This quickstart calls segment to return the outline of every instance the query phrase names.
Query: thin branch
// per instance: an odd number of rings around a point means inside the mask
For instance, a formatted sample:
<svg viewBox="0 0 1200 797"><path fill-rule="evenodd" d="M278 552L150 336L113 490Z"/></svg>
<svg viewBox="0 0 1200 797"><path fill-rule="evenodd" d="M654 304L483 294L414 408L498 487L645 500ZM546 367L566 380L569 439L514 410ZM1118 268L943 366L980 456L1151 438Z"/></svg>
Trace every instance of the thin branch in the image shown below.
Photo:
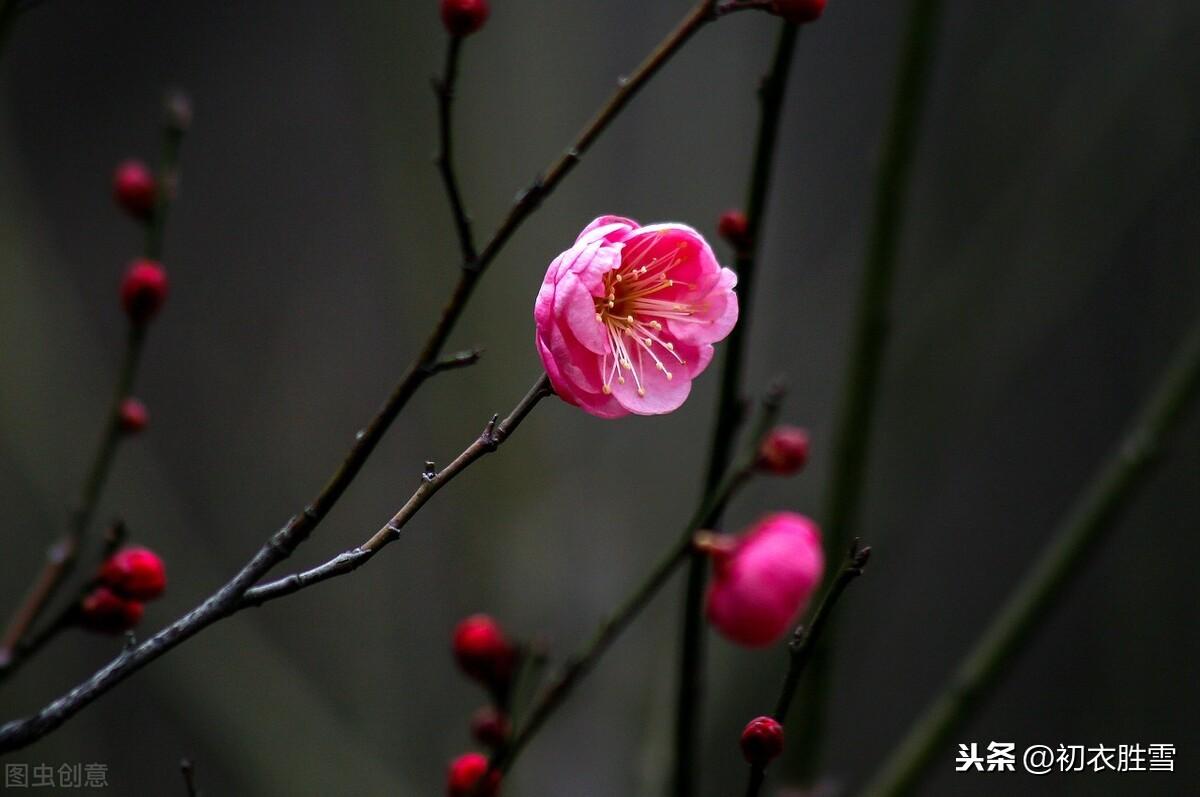
<svg viewBox="0 0 1200 797"><path fill-rule="evenodd" d="M145 323L131 322L116 385L107 412L104 431L67 531L47 552L47 560L22 603L15 612L0 642L0 678L11 673L16 664L27 657L14 653L73 569L87 535L123 435L120 422L121 404L131 395L144 347L146 328ZM166 221L177 189L180 149L187 130L174 116L170 97L164 109L161 164L156 178L158 186L154 210L145 225L144 257L154 260L161 260Z"/></svg>
<svg viewBox="0 0 1200 797"><path fill-rule="evenodd" d="M775 0L724 0L716 5L713 12L714 16L719 17L725 16L732 13L755 10L762 11L769 11L773 7Z"/></svg>
<svg viewBox="0 0 1200 797"><path fill-rule="evenodd" d="M855 538L837 576L824 595L808 623L797 628L789 643L789 666L772 717L782 725L786 725L786 719L802 674L811 657L832 610L849 584L863 574L871 552L870 547L861 546L859 540ZM756 764L750 766L750 774L746 793L747 797L757 797L765 779L765 767Z"/></svg>
<svg viewBox="0 0 1200 797"><path fill-rule="evenodd" d="M72 601L63 606L53 620L43 624L42 628L30 631L6 653L8 657L0 665L0 682L12 675L23 661L33 656L44 646L61 632L74 626L78 619L78 601ZM124 541L127 533L126 525L119 519L111 524L104 537L100 558L102 562L114 553ZM79 597L83 597L93 585L93 580L87 580L82 586Z"/></svg>
<svg viewBox="0 0 1200 797"><path fill-rule="evenodd" d="M799 26L785 23L781 26L771 66L759 86L760 116L746 203L747 233L736 253L739 301L744 312L725 343L720 389L705 485L707 491L719 480L729 461L737 429L741 422L744 404L742 393L744 351L750 327L750 313L761 233L766 209L785 92L799 32ZM695 792L698 768L695 753L701 724L700 716L704 663L704 627L701 610L707 577L706 558L698 553L690 557L686 586L675 724L673 793L678 797L687 797Z"/></svg>
<svg viewBox="0 0 1200 797"><path fill-rule="evenodd" d="M248 590L241 601L241 608L261 605L266 602L288 595L326 580L352 572L364 564L388 544L398 539L403 528L430 498L475 461L497 449L519 425L540 400L553 394L548 379L544 374L505 419L497 423L498 418L494 417L475 441L465 449L444 469L436 472L428 462L419 487L397 513L363 544L342 553L319 566L275 580Z"/></svg>
<svg viewBox="0 0 1200 797"><path fill-rule="evenodd" d="M873 215L859 292L847 370L837 417L830 479L825 497L823 518L827 556L843 550L856 527L864 487L871 431L890 322L890 309L893 277L908 194L908 186L935 48L941 0L910 0L891 110L876 177ZM820 737L825 700L829 690L831 645L827 645L814 664L800 744L807 774L812 775L820 755Z"/></svg>
<svg viewBox="0 0 1200 797"><path fill-rule="evenodd" d="M908 731L864 793L876 797L911 793L933 758L953 732L982 704L984 698L1005 673L1006 665L1049 614L1066 584L1087 566L1086 556L1093 552L1147 478L1166 443L1200 393L1200 323L1195 324L1130 428L1059 526L1052 537L938 695Z"/></svg>
<svg viewBox="0 0 1200 797"><path fill-rule="evenodd" d="M442 472L426 477L409 500L374 536L353 552L359 555L352 566L335 569L330 563L317 569L319 576L308 577L313 571L288 577L248 592L248 588L271 566L286 556L282 531L266 544L235 578L199 606L141 644L128 647L116 658L88 679L34 715L0 726L0 753L22 748L47 734L126 678L209 625L250 605L257 605L354 569L399 536L400 530L433 495L474 461L498 448L540 400L552 393L547 377L543 375L505 420L499 424L494 417L479 437Z"/></svg>
<svg viewBox="0 0 1200 797"><path fill-rule="evenodd" d="M715 0L700 0L682 21L618 87L566 151L520 195L491 239L474 261L463 261L459 280L414 362L369 425L357 433L355 442L342 463L315 499L274 534L232 579L201 604L140 645L127 651L33 717L0 726L0 752L25 746L61 725L66 719L149 662L240 607L243 594L308 538L340 498L380 441L387 428L426 379L434 372L441 352L483 273L515 232L578 163L589 148L643 86L704 25L716 18L712 13Z"/></svg>
<svg viewBox="0 0 1200 797"><path fill-rule="evenodd" d="M73 570L95 513L105 484L110 473L123 435L120 424L120 405L131 393L140 361L145 337L145 326L131 323L117 382L107 411L104 431L66 533L48 549L45 563L25 597L14 613L0 642L0 678L9 675L28 655L18 655L16 651L31 632L35 623Z"/></svg>
<svg viewBox="0 0 1200 797"><path fill-rule="evenodd" d="M452 109L458 70L458 62L464 38L458 36L450 36L444 70L441 78L432 82L438 102L439 122L439 150L435 160L444 183L451 209L464 263L471 263L477 258L469 216L464 206L453 163L452 144Z"/></svg>
<svg viewBox="0 0 1200 797"><path fill-rule="evenodd" d="M490 769L507 773L521 752L578 684L592 669L615 640L661 589L675 570L684 562L694 546L695 532L707 527L712 518L718 517L738 490L753 474L757 460L758 443L776 421L783 394L782 388L773 387L764 398L759 421L746 452L737 465L729 469L719 485L705 495L677 541L660 559L650 573L618 607L611 617L604 620L584 648L570 658L528 711L528 718L516 730L510 742L491 758Z"/></svg>

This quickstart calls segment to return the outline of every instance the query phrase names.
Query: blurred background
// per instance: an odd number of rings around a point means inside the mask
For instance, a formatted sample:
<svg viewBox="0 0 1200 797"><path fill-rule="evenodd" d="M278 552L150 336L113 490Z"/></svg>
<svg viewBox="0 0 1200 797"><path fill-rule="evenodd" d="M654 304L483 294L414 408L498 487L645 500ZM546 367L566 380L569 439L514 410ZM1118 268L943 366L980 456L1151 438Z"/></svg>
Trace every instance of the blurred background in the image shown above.
<svg viewBox="0 0 1200 797"><path fill-rule="evenodd" d="M158 628L203 599L316 491L412 357L456 276L456 240L434 167L435 108L428 77L440 68L446 42L433 2L181 2L46 0L19 21L0 65L0 604L14 606L65 520L96 441L124 338L116 284L142 239L110 199L111 168L131 154L156 161L162 90L186 87L197 109L165 245L173 293L150 338L138 389L153 416L148 432L122 449L100 516L124 515L135 539L164 553L171 578L166 598L150 606L142 631ZM1200 7L1187 0L1148 2L947 2L911 190L861 532L877 556L842 604L828 768L840 782L861 785L966 650L1133 414L1200 302ZM440 794L449 758L471 747L466 721L485 697L454 670L448 647L453 624L470 612L490 611L516 636L544 635L557 656L577 647L673 539L693 507L702 475L717 381L711 370L676 414L602 422L554 400L540 407L508 445L437 496L398 543L360 572L216 625L116 689L52 735L7 762L107 762L112 794L183 794L177 760L191 755L207 794ZM755 92L778 22L743 13L704 30L638 98L494 264L449 346L485 345L483 362L427 384L331 517L291 564L312 565L372 534L413 489L423 460L448 461L538 376L530 308L547 264L597 214L684 221L713 234L718 212L742 202L756 117ZM1200 738L1194 562L1200 554L1200 423L1193 412L1171 454L959 741L1063 744L1175 743L1175 774L956 776L949 745L922 794L1194 794ZM784 417L812 429L814 461L797 479L756 483L730 511L733 528L780 507L818 514L868 217L875 154L888 106L904 3L833 1L822 21L803 32L789 89L750 342L749 387L784 373L792 386ZM517 191L558 154L614 86L688 9L686 0L564 3L494 0L491 23L466 46L457 108L460 176L480 236L493 230ZM627 632L516 766L508 795L660 795L667 769L681 578ZM785 665L783 650L748 652L714 637L703 733L705 795L740 794L746 772L735 741L746 720L771 708ZM32 712L109 660L121 641L70 633L0 689L0 719Z"/></svg>

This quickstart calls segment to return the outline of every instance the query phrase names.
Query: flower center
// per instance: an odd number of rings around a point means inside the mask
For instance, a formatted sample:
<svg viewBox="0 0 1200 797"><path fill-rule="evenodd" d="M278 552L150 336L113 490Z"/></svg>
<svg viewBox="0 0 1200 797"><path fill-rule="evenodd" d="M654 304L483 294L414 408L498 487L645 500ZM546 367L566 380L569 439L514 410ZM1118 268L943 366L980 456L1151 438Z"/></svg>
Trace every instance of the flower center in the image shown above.
<svg viewBox="0 0 1200 797"><path fill-rule="evenodd" d="M663 373L668 381L674 377L664 360L686 365L686 361L675 351L674 344L663 337L664 320L691 320L699 308L691 303L661 298L659 294L677 285L693 287L671 278L670 273L682 260L688 244L681 244L672 251L649 257L658 235L647 235L623 252L621 265L604 276L604 296L595 299L596 321L605 325L610 351L603 356L600 367L603 393L611 394L613 380L625 385L627 373L632 376L639 396L646 396L645 367L652 367Z"/></svg>

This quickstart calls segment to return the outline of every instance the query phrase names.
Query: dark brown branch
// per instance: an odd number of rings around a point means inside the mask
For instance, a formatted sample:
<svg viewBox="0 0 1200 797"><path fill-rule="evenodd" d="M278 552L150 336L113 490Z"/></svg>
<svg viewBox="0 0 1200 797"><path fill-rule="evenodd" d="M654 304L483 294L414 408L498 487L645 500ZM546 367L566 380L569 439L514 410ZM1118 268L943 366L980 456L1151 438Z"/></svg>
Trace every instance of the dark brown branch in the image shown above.
<svg viewBox="0 0 1200 797"><path fill-rule="evenodd" d="M131 394L144 348L146 329L144 323L131 323L122 363L107 413L104 431L67 531L48 551L46 561L24 600L15 612L0 642L0 677L11 673L14 667L28 656L18 656L15 652L72 571L86 537L123 436L120 424L121 405ZM158 189L154 211L147 223L143 255L148 259L161 260L165 225L178 181L179 155L186 129L175 117L171 104L177 98L168 96L162 128L162 157L157 177Z"/></svg>
<svg viewBox="0 0 1200 797"><path fill-rule="evenodd" d="M122 403L131 393L141 358L145 336L145 326L131 323L117 382L107 411L104 432L81 491L76 507L72 512L68 529L47 551L46 560L22 602L12 616L0 643L0 677L10 674L28 655L18 655L16 651L31 632L35 623L73 570L95 513L105 484L110 473L123 435L120 425L120 410Z"/></svg>
<svg viewBox="0 0 1200 797"><path fill-rule="evenodd" d="M78 602L71 602L64 605L55 618L36 630L25 635L10 649L6 651L7 658L0 663L0 683L12 674L23 661L34 655L45 645L64 630L73 626L77 620ZM113 522L105 533L100 557L102 561L116 551L124 541L127 534L125 523L118 519ZM87 580L83 586L78 597L82 598L93 585L93 580Z"/></svg>
<svg viewBox="0 0 1200 797"><path fill-rule="evenodd" d="M753 476L758 459L759 443L776 421L784 393L783 387L777 384L771 387L763 399L761 413L743 456L725 473L721 482L703 496L676 543L665 552L651 572L620 605L613 614L602 622L587 645L577 654L569 658L553 681L546 687L528 712L528 719L523 721L508 744L492 757L490 768L496 771L507 772L525 747L579 683L592 669L621 633L653 599L693 549L695 532L709 527L715 518L719 517L734 495Z"/></svg>
<svg viewBox="0 0 1200 797"><path fill-rule="evenodd" d="M604 130L653 75L704 25L713 20L714 0L701 0L629 77L623 81L562 156L555 160L518 198L496 232L475 260L463 262L459 280L421 351L370 424L359 432L345 459L315 499L274 534L230 581L198 606L138 646L126 652L34 716L0 725L0 752L20 748L45 735L137 670L208 626L239 609L243 594L307 539L341 497L378 444L388 427L422 383L437 370L440 353L466 306L482 274L521 225L569 173Z"/></svg>
<svg viewBox="0 0 1200 797"><path fill-rule="evenodd" d="M262 587L255 597L247 590L264 573L288 555L286 529L276 534L232 580L202 604L141 644L127 648L118 657L81 684L31 717L10 722L0 727L0 753L21 748L50 732L129 676L209 625L243 608L294 592L301 588L354 569L399 535L399 531L436 492L474 461L498 448L540 400L551 393L548 379L543 375L507 418L499 424L494 417L479 437L443 471L423 481L413 496L368 542L355 551L362 555L350 566L337 569L331 564L320 569L321 576L306 580L299 574Z"/></svg>
<svg viewBox="0 0 1200 797"><path fill-rule="evenodd" d="M472 263L477 258L469 215L465 209L453 163L453 136L452 109L458 70L458 62L464 38L457 36L450 36L444 70L441 78L434 79L433 85L438 101L439 125L439 150L435 160L442 178L450 205L464 263Z"/></svg>
<svg viewBox="0 0 1200 797"><path fill-rule="evenodd" d="M477 439L463 451L444 469L436 472L428 462L426 471L421 475L421 484L400 510L369 539L359 546L346 551L319 566L275 580L247 591L241 603L242 607L255 606L288 595L326 580L352 572L364 564L389 543L399 538L401 530L429 499L476 460L496 450L517 427L540 400L552 394L548 379L543 375L514 409L503 421L498 422L498 415L491 420Z"/></svg>
<svg viewBox="0 0 1200 797"><path fill-rule="evenodd" d="M759 122L746 201L747 232L736 253L739 301L745 310L724 345L720 389L705 481L706 489L711 489L728 466L737 430L742 421L744 402L742 394L744 352L750 329L751 315L749 311L753 297L761 231L765 215L787 82L800 29L795 25L785 23L780 28L771 65L759 88ZM685 594L674 738L673 794L677 797L690 797L694 792L699 767L695 755L698 743L704 674L704 627L701 610L707 577L706 563L701 555L693 555L689 562Z"/></svg>
<svg viewBox="0 0 1200 797"><path fill-rule="evenodd" d="M801 676L810 659L822 632L826 626L832 611L847 586L862 574L869 559L872 548L861 546L859 539L852 542L848 555L837 576L826 592L808 624L797 627L789 644L789 665L781 692L772 715L780 724L784 725ZM765 779L765 768L759 765L751 765L749 780L746 793L747 797L757 797Z"/></svg>

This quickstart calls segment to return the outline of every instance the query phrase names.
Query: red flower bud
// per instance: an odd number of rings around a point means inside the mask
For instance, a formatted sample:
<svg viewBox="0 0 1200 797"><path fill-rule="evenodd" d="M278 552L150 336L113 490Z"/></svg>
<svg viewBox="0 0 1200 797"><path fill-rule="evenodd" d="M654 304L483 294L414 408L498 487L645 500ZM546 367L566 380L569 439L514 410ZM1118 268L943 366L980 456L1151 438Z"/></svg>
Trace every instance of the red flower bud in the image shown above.
<svg viewBox="0 0 1200 797"><path fill-rule="evenodd" d="M718 234L736 249L745 248L749 243L749 225L747 217L742 211L735 209L730 209L721 214L718 221Z"/></svg>
<svg viewBox="0 0 1200 797"><path fill-rule="evenodd" d="M500 773L494 771L488 776L489 763L486 757L478 753L467 753L456 758L450 764L447 781L447 797L493 797L499 792ZM481 785L480 780L486 778Z"/></svg>
<svg viewBox="0 0 1200 797"><path fill-rule="evenodd" d="M446 29L453 36L465 36L476 32L481 29L489 17L490 11L488 0L441 0L440 5L441 18Z"/></svg>
<svg viewBox="0 0 1200 797"><path fill-rule="evenodd" d="M469 617L460 622L454 631L453 652L458 664L465 674L494 690L501 691L506 689L511 678L515 657L515 651L496 622L488 615L478 614Z"/></svg>
<svg viewBox="0 0 1200 797"><path fill-rule="evenodd" d="M156 182L153 173L142 161L131 159L119 164L113 174L113 193L116 203L134 217L143 220L149 219L153 214L156 202Z"/></svg>
<svg viewBox="0 0 1200 797"><path fill-rule="evenodd" d="M144 429L148 422L148 412L146 406L138 398L128 397L120 404L118 421L121 431L130 434L138 433Z"/></svg>
<svg viewBox="0 0 1200 797"><path fill-rule="evenodd" d="M121 283L120 296L125 312L135 324L144 324L156 315L167 297L168 287L166 272L159 262L147 259L139 259L131 262Z"/></svg>
<svg viewBox="0 0 1200 797"><path fill-rule="evenodd" d="M763 767L780 755L784 747L784 731L780 723L771 717L761 716L748 723L741 734L740 745L745 760L752 765Z"/></svg>
<svg viewBox="0 0 1200 797"><path fill-rule="evenodd" d="M148 601L160 597L165 590L166 582L165 569L161 558L151 550L140 547L130 547L111 555L102 565L98 577L99 581L119 596L140 601Z"/></svg>
<svg viewBox="0 0 1200 797"><path fill-rule="evenodd" d="M807 462L809 450L809 440L807 432L802 428L784 425L773 428L760 445L757 464L759 468L774 474L784 476L794 474L803 468Z"/></svg>
<svg viewBox="0 0 1200 797"><path fill-rule="evenodd" d="M474 739L486 747L494 749L499 747L507 740L511 727L507 716L492 706L484 706L477 710L471 720L471 733Z"/></svg>
<svg viewBox="0 0 1200 797"><path fill-rule="evenodd" d="M130 630L136 626L143 616L143 606L140 602L122 597L105 586L98 586L82 599L80 606L81 625L90 630L106 633L118 634Z"/></svg>
<svg viewBox="0 0 1200 797"><path fill-rule="evenodd" d="M805 24L817 20L822 14L826 6L826 0L773 0L770 11L792 23L799 24Z"/></svg>

